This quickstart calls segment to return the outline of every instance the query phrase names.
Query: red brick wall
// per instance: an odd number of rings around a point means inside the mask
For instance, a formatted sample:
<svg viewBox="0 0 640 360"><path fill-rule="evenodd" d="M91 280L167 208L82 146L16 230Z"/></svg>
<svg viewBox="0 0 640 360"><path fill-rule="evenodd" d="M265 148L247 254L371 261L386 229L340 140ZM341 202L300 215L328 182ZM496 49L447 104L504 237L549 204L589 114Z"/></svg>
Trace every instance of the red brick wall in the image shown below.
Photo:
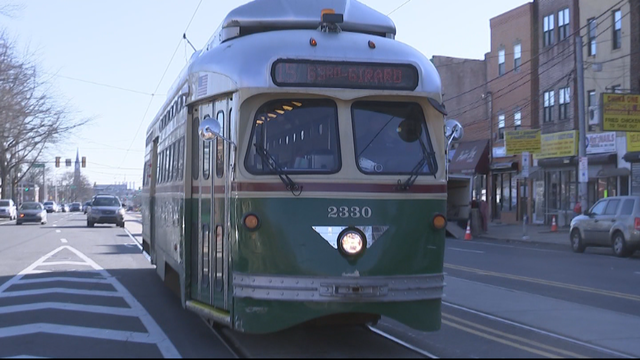
<svg viewBox="0 0 640 360"><path fill-rule="evenodd" d="M580 28L578 0L536 0L538 7L537 30L538 34L539 58L538 76L539 80L538 111L541 127L543 133L550 133L578 129L577 112L577 83L575 73L575 38L571 36L559 41L558 11L569 8L570 15L569 34L573 34ZM570 102L567 113L567 119L559 120L559 88L570 86ZM554 39L551 45L544 47L543 23L544 17L554 13ZM552 109L552 121L544 122L544 102L543 92L554 89L554 105Z"/></svg>
<svg viewBox="0 0 640 360"><path fill-rule="evenodd" d="M457 119L463 126L465 131L464 142L489 138L487 101L483 96L486 91L486 66L484 60L455 58L442 56L434 56L432 60L441 77L443 92L443 100L448 113L447 119Z"/></svg>
<svg viewBox="0 0 640 360"><path fill-rule="evenodd" d="M537 48L531 31L534 13L532 3L528 3L500 15L490 20L491 32L491 50L487 57L487 75L490 81L488 87L493 96L492 110L493 114L493 146L503 146L505 142L498 137L498 114L505 114L505 131L514 130L514 112L518 110L521 112L521 129L537 128L536 103L531 104L532 92L536 90L536 68L537 62L532 61L532 54L536 53ZM514 46L518 42L521 46L521 64L518 70L514 72ZM504 75L499 75L499 49L505 49L505 71Z"/></svg>

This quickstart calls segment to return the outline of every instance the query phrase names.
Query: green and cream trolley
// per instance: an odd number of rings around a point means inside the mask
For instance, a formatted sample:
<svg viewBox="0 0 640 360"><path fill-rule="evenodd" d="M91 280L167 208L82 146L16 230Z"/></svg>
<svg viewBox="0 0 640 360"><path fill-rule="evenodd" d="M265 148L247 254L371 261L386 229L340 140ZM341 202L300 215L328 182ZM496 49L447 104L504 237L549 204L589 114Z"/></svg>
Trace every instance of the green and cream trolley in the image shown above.
<svg viewBox="0 0 640 360"><path fill-rule="evenodd" d="M372 323L385 315L423 332L440 329L446 211L446 146L440 77L431 62L417 50L395 40L395 24L386 16L354 0L256 0L231 11L205 47L195 53L170 90L169 97L147 130L144 176L143 243L161 278L180 296L184 307L208 319L248 333L269 333L317 319Z"/></svg>

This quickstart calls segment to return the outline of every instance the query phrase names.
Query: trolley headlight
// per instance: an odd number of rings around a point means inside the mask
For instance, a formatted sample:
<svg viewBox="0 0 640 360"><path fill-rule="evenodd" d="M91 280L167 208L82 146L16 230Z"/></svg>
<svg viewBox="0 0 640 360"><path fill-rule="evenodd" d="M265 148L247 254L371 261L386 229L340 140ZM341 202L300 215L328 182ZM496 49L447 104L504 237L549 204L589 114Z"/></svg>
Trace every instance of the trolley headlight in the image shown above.
<svg viewBox="0 0 640 360"><path fill-rule="evenodd" d="M436 230L440 230L446 227L447 222L445 217L441 214L436 214L433 218L433 226Z"/></svg>
<svg viewBox="0 0 640 360"><path fill-rule="evenodd" d="M243 219L243 223L248 230L252 231L257 229L260 223L259 218L254 214L246 214Z"/></svg>
<svg viewBox="0 0 640 360"><path fill-rule="evenodd" d="M354 256L358 255L362 253L366 247L366 238L364 234L360 231L356 229L352 228L348 228L341 232L338 237L338 246L342 253L348 256Z"/></svg>

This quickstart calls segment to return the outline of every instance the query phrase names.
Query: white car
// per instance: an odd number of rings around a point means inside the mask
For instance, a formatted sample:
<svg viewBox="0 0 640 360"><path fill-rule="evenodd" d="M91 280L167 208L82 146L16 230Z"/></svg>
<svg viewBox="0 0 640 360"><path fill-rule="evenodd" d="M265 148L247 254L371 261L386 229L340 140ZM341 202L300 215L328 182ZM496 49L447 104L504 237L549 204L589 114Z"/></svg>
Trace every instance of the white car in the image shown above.
<svg viewBox="0 0 640 360"><path fill-rule="evenodd" d="M48 213L52 212L55 213L59 211L57 203L54 201L47 201L43 203L45 209Z"/></svg>
<svg viewBox="0 0 640 360"><path fill-rule="evenodd" d="M17 215L17 210L14 202L10 199L0 199L0 218L9 218L9 220L15 220Z"/></svg>

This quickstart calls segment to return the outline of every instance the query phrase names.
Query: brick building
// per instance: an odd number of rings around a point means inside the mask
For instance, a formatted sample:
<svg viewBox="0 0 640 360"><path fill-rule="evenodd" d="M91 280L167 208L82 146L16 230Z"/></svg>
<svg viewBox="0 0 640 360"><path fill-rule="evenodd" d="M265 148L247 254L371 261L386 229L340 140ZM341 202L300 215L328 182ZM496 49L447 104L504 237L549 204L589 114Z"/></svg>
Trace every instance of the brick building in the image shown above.
<svg viewBox="0 0 640 360"><path fill-rule="evenodd" d="M441 77L443 92L443 101L448 113L447 118L459 121L465 130L465 136L461 143L453 143L453 149L449 152L450 165L449 172L454 176L461 175L472 178L473 198L486 198L486 179L489 169L489 143L490 131L487 126L488 118L488 104L486 96L486 89L487 77L485 60L468 59L439 56L434 56L431 60L437 69Z"/></svg>
<svg viewBox="0 0 640 360"><path fill-rule="evenodd" d="M487 75L489 80L488 87L491 105L491 115L489 127L492 131L491 144L492 150L490 192L490 210L492 219L507 223L513 223L521 220L527 209L526 193L522 187L525 181L518 176L522 160L520 155L506 155L505 138L505 131L532 129L538 128L538 103L533 100L538 92L538 59L535 55L538 50L536 23L537 16L535 3L528 3L495 17L490 20L491 36L491 50L486 56Z"/></svg>

